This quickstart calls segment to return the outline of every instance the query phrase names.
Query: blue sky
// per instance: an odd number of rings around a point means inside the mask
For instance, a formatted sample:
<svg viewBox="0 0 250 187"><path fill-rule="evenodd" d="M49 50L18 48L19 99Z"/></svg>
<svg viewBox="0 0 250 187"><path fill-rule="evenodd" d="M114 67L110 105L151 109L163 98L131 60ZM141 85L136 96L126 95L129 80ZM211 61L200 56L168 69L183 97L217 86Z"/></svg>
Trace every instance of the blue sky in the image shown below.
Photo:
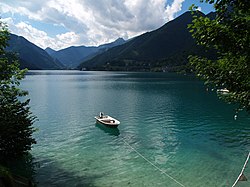
<svg viewBox="0 0 250 187"><path fill-rule="evenodd" d="M0 16L4 22L7 22L10 31L15 34L23 36L30 41L42 48L50 47L56 50L62 49L71 46L86 45L84 46L98 45L111 42L120 37L127 39L158 28L169 21L187 11L192 4L196 4L206 14L213 11L213 7L205 3L199 3L199 0L73 0L69 1L65 0L49 0L45 1L37 0L2 0L0 3Z"/></svg>

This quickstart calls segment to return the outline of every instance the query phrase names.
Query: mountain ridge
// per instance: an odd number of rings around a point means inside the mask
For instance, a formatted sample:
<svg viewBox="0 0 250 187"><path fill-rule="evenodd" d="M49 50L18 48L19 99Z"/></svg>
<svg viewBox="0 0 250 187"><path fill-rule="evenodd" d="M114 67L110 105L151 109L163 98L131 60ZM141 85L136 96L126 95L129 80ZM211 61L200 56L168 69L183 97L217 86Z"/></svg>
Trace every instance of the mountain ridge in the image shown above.
<svg viewBox="0 0 250 187"><path fill-rule="evenodd" d="M188 30L187 25L192 22L193 15L189 12L186 12L173 20L168 22L159 28L126 41L121 38L119 38L113 42L97 46L72 46L57 51L48 47L44 50L29 41L23 37L12 34L10 34L9 46L5 49L10 52L14 52L18 53L21 64L21 68L38 69L75 69L76 67L81 70L114 70L137 71L162 71L177 66L185 66L187 63L187 57L191 54L205 54L204 49L196 45L196 43ZM200 12L197 13L212 19L215 17L215 13L212 12L206 15Z"/></svg>
<svg viewBox="0 0 250 187"><path fill-rule="evenodd" d="M57 59L65 66L69 68L75 68L82 62L89 59L94 57L96 55L100 54L104 52L108 49L116 46L121 45L127 41L123 40L125 39L119 38L113 42L100 45L101 46L72 46L56 51L50 48L46 48L45 50L53 59Z"/></svg>
<svg viewBox="0 0 250 187"><path fill-rule="evenodd" d="M137 70L142 70L157 71L168 66L181 66L187 64L187 57L191 54L199 53L203 53L203 49L195 44L196 43L188 30L187 25L192 22L193 16L190 12L186 12L159 28L150 32L147 32L129 41L122 45L114 47L99 55L98 55L91 59L80 64L79 69L90 70L126 70L130 71ZM200 12L198 12L203 16L206 15Z"/></svg>
<svg viewBox="0 0 250 187"><path fill-rule="evenodd" d="M62 69L65 67L58 61L53 60L49 54L41 48L32 43L26 39L22 36L15 35L10 33L10 38L8 42L8 46L6 47L6 51L8 52L12 52L16 53L18 58L20 62L20 68L22 69L26 68L31 69L52 69L50 70L57 69Z"/></svg>

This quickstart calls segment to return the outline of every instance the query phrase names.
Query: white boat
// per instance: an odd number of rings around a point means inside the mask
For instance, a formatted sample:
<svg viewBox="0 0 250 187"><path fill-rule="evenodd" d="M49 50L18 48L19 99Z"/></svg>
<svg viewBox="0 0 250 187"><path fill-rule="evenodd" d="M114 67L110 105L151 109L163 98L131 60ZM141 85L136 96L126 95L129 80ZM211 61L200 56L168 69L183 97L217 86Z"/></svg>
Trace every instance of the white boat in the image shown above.
<svg viewBox="0 0 250 187"><path fill-rule="evenodd" d="M99 116L95 116L96 122L99 123L106 125L110 127L117 127L120 123L121 122L116 119L110 116L106 115L105 115L101 112Z"/></svg>
<svg viewBox="0 0 250 187"><path fill-rule="evenodd" d="M223 89L217 89L217 93L219 93L225 95L229 93L229 90L225 88Z"/></svg>

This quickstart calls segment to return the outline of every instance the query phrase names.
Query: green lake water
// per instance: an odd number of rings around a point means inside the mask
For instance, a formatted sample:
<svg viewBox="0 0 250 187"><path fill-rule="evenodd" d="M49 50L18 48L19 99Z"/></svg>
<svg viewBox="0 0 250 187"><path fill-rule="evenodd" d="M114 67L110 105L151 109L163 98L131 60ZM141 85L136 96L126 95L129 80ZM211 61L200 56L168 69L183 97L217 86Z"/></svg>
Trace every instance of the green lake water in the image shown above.
<svg viewBox="0 0 250 187"><path fill-rule="evenodd" d="M33 125L40 129L34 135L37 141L31 152L36 166L34 173L34 177L39 186L73 186L116 187L152 187L156 186L163 187L217 187L232 186L240 172L250 149L250 118L245 112L241 112L235 121L233 107L219 100L214 92L207 91L203 83L191 76L162 73L95 72L65 71L30 71L21 84L22 89L29 91L31 111L40 119ZM104 126L95 124L94 116L99 115L101 111L114 117L122 122L117 129L111 129ZM238 187L250 187L250 162L245 171L245 175L249 180L245 182L239 182Z"/></svg>

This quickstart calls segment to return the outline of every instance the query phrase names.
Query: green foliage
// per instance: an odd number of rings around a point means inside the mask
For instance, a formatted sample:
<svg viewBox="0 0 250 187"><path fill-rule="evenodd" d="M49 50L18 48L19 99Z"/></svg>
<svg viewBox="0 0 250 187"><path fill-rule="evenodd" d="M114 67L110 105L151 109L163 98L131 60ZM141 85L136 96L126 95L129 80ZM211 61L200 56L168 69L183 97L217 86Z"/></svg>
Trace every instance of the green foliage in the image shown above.
<svg viewBox="0 0 250 187"><path fill-rule="evenodd" d="M250 6L248 0L206 0L207 3L214 4L216 15L215 19L210 19L207 17L200 16L194 5L191 8L194 17L193 22L189 26L190 31L198 44L204 46L209 49L216 49L218 58L215 60L197 56L190 56L189 61L193 66L198 76L202 78L208 84L217 90L220 89L227 89L228 93L218 95L230 103L238 103L240 109L246 109L249 113L250 109L250 69L249 65L250 57L249 59L250 49L250 38L249 34L250 28Z"/></svg>
<svg viewBox="0 0 250 187"><path fill-rule="evenodd" d="M13 179L11 172L6 168L0 165L0 178L1 176L0 180L1 178L0 182L2 182L6 187L6 183L8 186L14 186Z"/></svg>
<svg viewBox="0 0 250 187"><path fill-rule="evenodd" d="M19 99L19 98L28 94L28 93L19 89L20 81L24 76L26 70L20 70L19 67L18 61L13 58L6 58L11 54L7 54L5 51L9 37L9 33L6 25L0 21L0 159L11 158L21 156L28 152L31 148L32 144L36 143L32 135L34 129L32 126L35 118L30 111L28 106L29 100L22 102Z"/></svg>

